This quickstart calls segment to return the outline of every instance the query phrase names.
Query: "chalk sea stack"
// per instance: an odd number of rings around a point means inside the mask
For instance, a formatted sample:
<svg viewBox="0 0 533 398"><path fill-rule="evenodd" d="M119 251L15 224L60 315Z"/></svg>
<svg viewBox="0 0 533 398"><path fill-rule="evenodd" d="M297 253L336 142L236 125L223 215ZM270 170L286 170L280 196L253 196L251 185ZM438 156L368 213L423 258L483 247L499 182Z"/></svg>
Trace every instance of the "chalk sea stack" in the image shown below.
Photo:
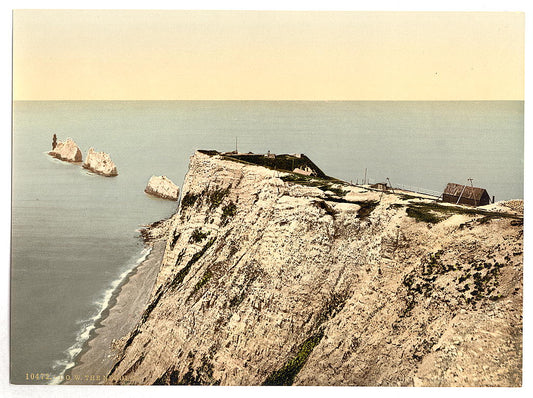
<svg viewBox="0 0 533 398"><path fill-rule="evenodd" d="M58 141L55 147L52 151L48 152L48 154L63 161L72 162L82 162L82 154L80 149L77 145L71 138L67 138L66 142Z"/></svg>
<svg viewBox="0 0 533 398"><path fill-rule="evenodd" d="M173 183L170 179L165 176L152 176L149 181L145 189L146 193L160 198L170 200L177 201L179 197L179 187Z"/></svg>
<svg viewBox="0 0 533 398"><path fill-rule="evenodd" d="M118 174L116 166L107 153L103 152L97 152L91 147L88 152L85 161L82 166L87 169L95 173L105 176L117 176Z"/></svg>

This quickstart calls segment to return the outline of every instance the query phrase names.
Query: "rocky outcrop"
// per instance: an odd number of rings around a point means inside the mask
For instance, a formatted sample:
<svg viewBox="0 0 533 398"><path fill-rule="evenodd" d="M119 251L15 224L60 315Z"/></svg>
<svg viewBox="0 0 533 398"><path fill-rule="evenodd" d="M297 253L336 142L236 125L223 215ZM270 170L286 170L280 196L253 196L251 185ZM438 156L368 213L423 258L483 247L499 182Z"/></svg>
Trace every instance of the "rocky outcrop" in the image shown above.
<svg viewBox="0 0 533 398"><path fill-rule="evenodd" d="M62 141L58 141L57 144L53 150L49 152L49 155L64 161L73 162L82 162L82 154L80 149L77 145L71 138L67 138L67 140L63 143Z"/></svg>
<svg viewBox="0 0 533 398"><path fill-rule="evenodd" d="M157 223L158 235L167 234L166 249L149 303L134 329L117 343L117 359L106 381L115 384L325 385L422 386L521 386L522 365L522 314L523 228L521 215L506 207L504 212L437 204L410 196L368 191L362 188L299 177L258 166L240 163L197 152L191 159L178 212L167 222Z"/></svg>
<svg viewBox="0 0 533 398"><path fill-rule="evenodd" d="M175 185L172 181L165 176L152 176L149 181L145 189L145 193L161 198L170 200L177 201L179 197L179 187Z"/></svg>
<svg viewBox="0 0 533 398"><path fill-rule="evenodd" d="M117 176L118 174L116 166L107 153L103 152L97 152L91 147L88 152L84 163L83 167L95 173L105 176Z"/></svg>

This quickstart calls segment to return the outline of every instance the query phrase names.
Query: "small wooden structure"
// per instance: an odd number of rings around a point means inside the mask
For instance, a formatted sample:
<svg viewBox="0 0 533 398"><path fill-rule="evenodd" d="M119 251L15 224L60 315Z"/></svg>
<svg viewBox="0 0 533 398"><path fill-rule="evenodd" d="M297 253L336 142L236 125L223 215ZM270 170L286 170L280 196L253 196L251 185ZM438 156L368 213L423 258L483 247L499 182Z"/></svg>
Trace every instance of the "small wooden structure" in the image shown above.
<svg viewBox="0 0 533 398"><path fill-rule="evenodd" d="M442 200L444 202L474 206L482 206L490 203L490 197L486 190L482 188L452 183L448 183L442 195Z"/></svg>
<svg viewBox="0 0 533 398"><path fill-rule="evenodd" d="M382 183L376 183L369 186L372 188L374 188L379 190L386 191L390 188L388 188L388 183L384 182L380 182Z"/></svg>

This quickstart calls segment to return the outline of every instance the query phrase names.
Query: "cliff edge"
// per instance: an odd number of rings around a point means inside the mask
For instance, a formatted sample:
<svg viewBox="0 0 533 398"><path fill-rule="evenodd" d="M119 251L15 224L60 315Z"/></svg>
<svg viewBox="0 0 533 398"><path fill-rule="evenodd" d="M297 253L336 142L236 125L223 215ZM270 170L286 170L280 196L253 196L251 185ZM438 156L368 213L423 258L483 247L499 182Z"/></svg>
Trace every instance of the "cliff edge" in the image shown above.
<svg viewBox="0 0 533 398"><path fill-rule="evenodd" d="M397 386L520 386L522 374L522 316L523 224L521 214L502 203L483 210L439 204L410 196L375 192L333 180L286 173L197 151L191 158L178 211L171 219L156 226L167 234L166 249L148 306L133 330L116 344L117 359L106 380L113 384L317 385Z"/></svg>

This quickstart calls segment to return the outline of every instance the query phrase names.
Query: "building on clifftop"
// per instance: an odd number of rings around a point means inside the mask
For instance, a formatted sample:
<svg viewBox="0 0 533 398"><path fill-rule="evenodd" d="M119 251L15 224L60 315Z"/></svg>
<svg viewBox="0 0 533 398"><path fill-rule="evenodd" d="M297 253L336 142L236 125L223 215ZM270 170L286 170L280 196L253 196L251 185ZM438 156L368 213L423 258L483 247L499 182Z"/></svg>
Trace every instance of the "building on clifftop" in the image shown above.
<svg viewBox="0 0 533 398"><path fill-rule="evenodd" d="M452 183L448 183L443 193L442 198L443 202L444 202L474 206L481 206L489 204L491 202L490 197L486 190L482 188Z"/></svg>

